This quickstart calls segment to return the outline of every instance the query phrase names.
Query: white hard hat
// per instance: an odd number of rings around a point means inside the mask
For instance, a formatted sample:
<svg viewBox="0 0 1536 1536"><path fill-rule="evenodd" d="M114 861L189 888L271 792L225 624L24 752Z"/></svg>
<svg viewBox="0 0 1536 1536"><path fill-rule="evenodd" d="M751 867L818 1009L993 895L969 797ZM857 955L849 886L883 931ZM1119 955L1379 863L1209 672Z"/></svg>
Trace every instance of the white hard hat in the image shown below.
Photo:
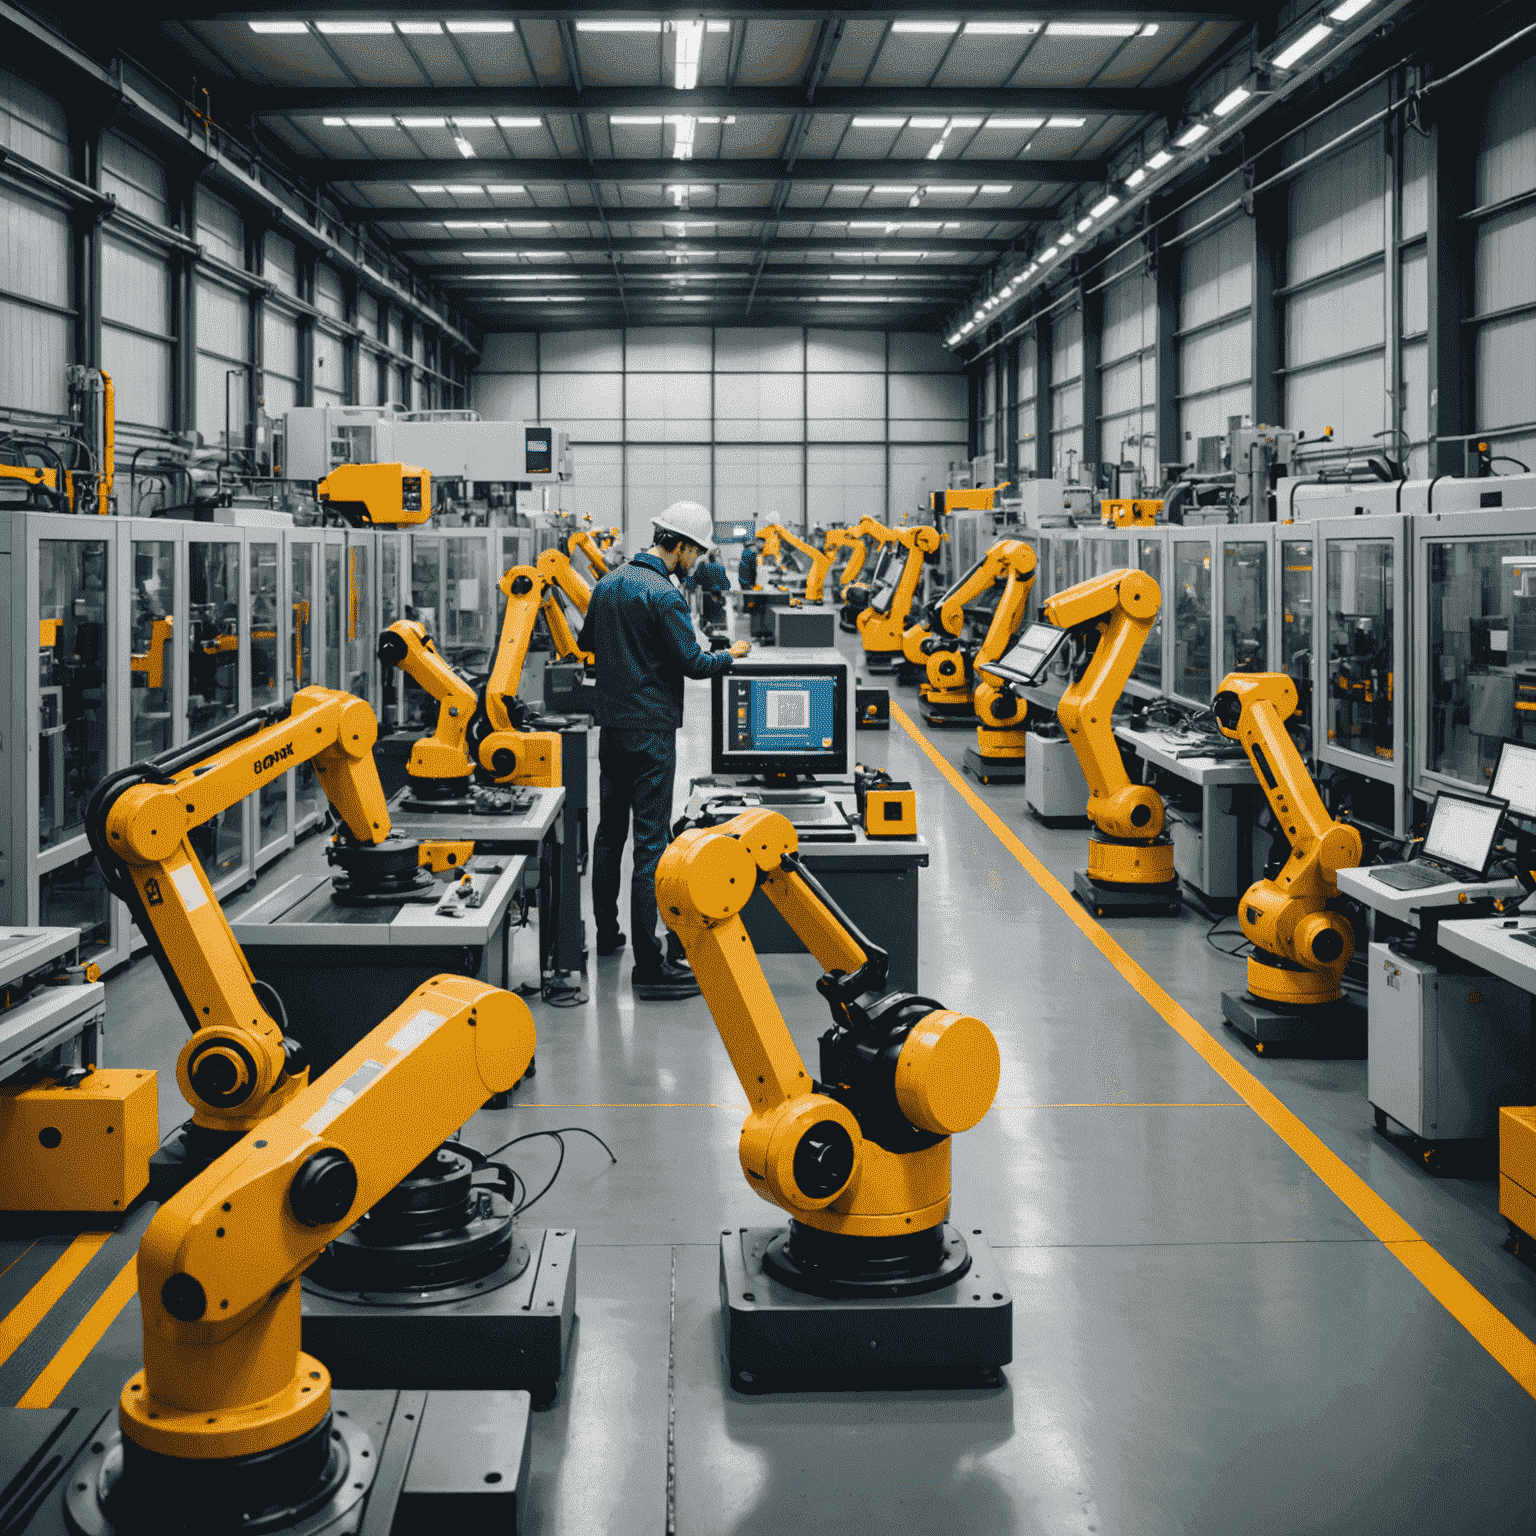
<svg viewBox="0 0 1536 1536"><path fill-rule="evenodd" d="M679 501L671 505L653 519L653 528L677 534L695 544L702 550L707 549L713 538L713 520L708 509L699 503L688 501Z"/></svg>

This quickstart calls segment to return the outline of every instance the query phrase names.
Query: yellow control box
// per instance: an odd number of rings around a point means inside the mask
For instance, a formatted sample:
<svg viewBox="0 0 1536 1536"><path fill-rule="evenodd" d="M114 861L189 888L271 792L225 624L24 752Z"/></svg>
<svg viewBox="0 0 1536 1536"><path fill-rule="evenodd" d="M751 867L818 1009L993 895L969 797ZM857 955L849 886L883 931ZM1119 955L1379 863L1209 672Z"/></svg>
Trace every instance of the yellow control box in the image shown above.
<svg viewBox="0 0 1536 1536"><path fill-rule="evenodd" d="M1536 1106L1501 1108L1499 1114L1499 1212L1503 1218L1528 1235L1536 1237Z"/></svg>
<svg viewBox="0 0 1536 1536"><path fill-rule="evenodd" d="M48 1084L0 1087L0 1211L122 1212L146 1188L150 1158L159 1144L156 1074L151 1070L95 1069L73 1088Z"/></svg>
<svg viewBox="0 0 1536 1536"><path fill-rule="evenodd" d="M317 485L318 500L356 526L396 526L420 524L431 519L431 477L426 469L401 463L341 464Z"/></svg>
<svg viewBox="0 0 1536 1536"><path fill-rule="evenodd" d="M1101 500L1101 520L1104 525L1117 527L1136 526L1152 526L1163 510L1164 503L1162 499L1140 500L1118 499Z"/></svg>
<svg viewBox="0 0 1536 1536"><path fill-rule="evenodd" d="M917 834L915 791L910 783L894 781L869 788L864 796L864 826L868 838L914 838Z"/></svg>

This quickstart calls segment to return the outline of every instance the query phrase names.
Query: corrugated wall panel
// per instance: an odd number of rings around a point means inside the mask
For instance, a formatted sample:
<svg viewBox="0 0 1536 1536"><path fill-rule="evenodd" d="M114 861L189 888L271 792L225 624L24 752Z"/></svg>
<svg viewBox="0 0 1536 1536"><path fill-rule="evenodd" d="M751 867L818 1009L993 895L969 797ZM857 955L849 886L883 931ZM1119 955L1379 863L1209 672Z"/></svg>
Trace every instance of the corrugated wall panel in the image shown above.
<svg viewBox="0 0 1536 1536"><path fill-rule="evenodd" d="M335 319L343 320L347 319L345 293L342 277L334 269L320 262L315 269L315 307Z"/></svg>
<svg viewBox="0 0 1536 1536"><path fill-rule="evenodd" d="M101 147L102 189L116 197L122 206L149 222L162 225L169 222L168 183L164 166L149 153L121 135L109 132L103 135Z"/></svg>
<svg viewBox="0 0 1536 1536"><path fill-rule="evenodd" d="M231 204L216 196L204 187L198 186L196 196L197 239L216 257L235 266L244 266L243 223L239 211Z"/></svg>
<svg viewBox="0 0 1536 1536"><path fill-rule="evenodd" d="M0 69L0 146L61 174L69 174L69 159L66 117L63 105L17 75Z"/></svg>
<svg viewBox="0 0 1536 1536"><path fill-rule="evenodd" d="M628 377L626 436L628 440L681 443L707 443L711 436L711 382L708 373L632 373Z"/></svg>
<svg viewBox="0 0 1536 1536"><path fill-rule="evenodd" d="M1179 387L1179 427L1186 459L1194 459L1197 438L1226 432L1228 417L1252 414L1251 363L1252 222L1240 215L1227 216L1191 237L1181 251L1180 331L1203 327L1196 334L1181 336L1178 343ZM1233 200L1230 186L1216 187L1179 215L1180 230L1193 230Z"/></svg>
<svg viewBox="0 0 1536 1536"><path fill-rule="evenodd" d="M312 332L314 353L314 386L317 404L327 403L319 398L323 394L339 403L344 401L346 390L345 357L345 345L342 338L318 326Z"/></svg>
<svg viewBox="0 0 1536 1536"><path fill-rule="evenodd" d="M851 525L867 515L881 521L885 515L886 495L885 453L881 447L812 444L807 451L806 475L808 491L807 526Z"/></svg>
<svg viewBox="0 0 1536 1536"><path fill-rule="evenodd" d="M1021 338L1019 352L1019 388L1020 406L1018 420L1020 465L1032 471L1035 465L1034 446L1035 404L1038 389L1037 374L1037 339L1032 329Z"/></svg>
<svg viewBox="0 0 1536 1536"><path fill-rule="evenodd" d="M65 370L70 354L72 322L66 318L0 298L0 405L23 411L62 416L66 408Z"/></svg>
<svg viewBox="0 0 1536 1536"><path fill-rule="evenodd" d="M1153 352L1156 334L1156 280L1141 262L1111 283L1103 293L1101 396L1102 419L1099 425L1097 456L1100 462L1139 464L1144 483L1155 485L1158 480L1158 455L1155 437L1156 368Z"/></svg>
<svg viewBox="0 0 1536 1536"><path fill-rule="evenodd" d="M164 256L104 234L102 245L103 365L112 376L117 394L117 416L123 424L165 430L172 426L172 384L173 350L170 276Z"/></svg>
<svg viewBox="0 0 1536 1536"><path fill-rule="evenodd" d="M358 309L357 322L360 328L369 336L377 339L379 335L379 302L376 296L366 290L360 290L358 298Z"/></svg>
<svg viewBox="0 0 1536 1536"><path fill-rule="evenodd" d="M65 408L64 370L70 358L73 319L40 306L69 307L69 224L64 210L10 187L0 191L0 286L36 304L26 304L11 298L0 299L0 403L24 411L62 414Z"/></svg>
<svg viewBox="0 0 1536 1536"><path fill-rule="evenodd" d="M269 231L265 236L263 249L264 275L282 292L292 296L298 296L298 270L297 253L294 243Z"/></svg>

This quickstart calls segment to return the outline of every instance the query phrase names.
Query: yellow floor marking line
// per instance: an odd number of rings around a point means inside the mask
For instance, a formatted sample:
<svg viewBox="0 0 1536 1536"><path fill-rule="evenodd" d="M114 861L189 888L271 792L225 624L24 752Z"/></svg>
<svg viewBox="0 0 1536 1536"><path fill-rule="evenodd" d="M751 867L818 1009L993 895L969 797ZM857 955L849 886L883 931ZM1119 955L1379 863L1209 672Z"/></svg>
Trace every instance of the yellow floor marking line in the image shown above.
<svg viewBox="0 0 1536 1536"><path fill-rule="evenodd" d="M105 1231L78 1234L45 1273L10 1312L0 1319L0 1365L4 1364L83 1271L111 1234Z"/></svg>
<svg viewBox="0 0 1536 1536"><path fill-rule="evenodd" d="M29 1409L50 1407L57 1397L134 1295L137 1288L137 1256L135 1252L89 1310L73 1332L19 1400L17 1407Z"/></svg>
<svg viewBox="0 0 1536 1536"><path fill-rule="evenodd" d="M1420 1234L1223 1046L1117 943L924 736L894 701L890 713L1032 878L1137 992L1355 1215L1527 1393L1536 1398L1536 1345L1451 1265Z"/></svg>

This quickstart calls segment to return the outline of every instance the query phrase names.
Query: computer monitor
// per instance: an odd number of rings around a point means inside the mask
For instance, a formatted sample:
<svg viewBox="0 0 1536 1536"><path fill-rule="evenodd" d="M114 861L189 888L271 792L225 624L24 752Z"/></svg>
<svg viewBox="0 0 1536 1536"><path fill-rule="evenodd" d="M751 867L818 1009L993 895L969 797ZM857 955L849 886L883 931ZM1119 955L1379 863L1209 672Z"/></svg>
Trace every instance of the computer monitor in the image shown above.
<svg viewBox="0 0 1536 1536"><path fill-rule="evenodd" d="M1485 874L1499 834L1507 802L1492 796L1472 796L1440 791L1433 805L1421 852L1424 857L1472 871L1479 876Z"/></svg>
<svg viewBox="0 0 1536 1536"><path fill-rule="evenodd" d="M849 662L834 651L803 651L792 661L740 659L730 671L712 679L711 772L717 775L761 775L776 779L844 775L849 771L852 710Z"/></svg>
<svg viewBox="0 0 1536 1536"><path fill-rule="evenodd" d="M1502 744L1490 788L1492 796L1508 801L1509 814L1536 823L1536 745L1506 739Z"/></svg>
<svg viewBox="0 0 1536 1536"><path fill-rule="evenodd" d="M1008 682L1027 687L1039 686L1044 680L1050 664L1068 639L1070 631L1043 623L1032 623L1024 629L1000 659L977 666L977 671L997 676Z"/></svg>
<svg viewBox="0 0 1536 1536"><path fill-rule="evenodd" d="M893 580L880 580L872 587L868 606L875 612L884 615L890 611L898 583Z"/></svg>

